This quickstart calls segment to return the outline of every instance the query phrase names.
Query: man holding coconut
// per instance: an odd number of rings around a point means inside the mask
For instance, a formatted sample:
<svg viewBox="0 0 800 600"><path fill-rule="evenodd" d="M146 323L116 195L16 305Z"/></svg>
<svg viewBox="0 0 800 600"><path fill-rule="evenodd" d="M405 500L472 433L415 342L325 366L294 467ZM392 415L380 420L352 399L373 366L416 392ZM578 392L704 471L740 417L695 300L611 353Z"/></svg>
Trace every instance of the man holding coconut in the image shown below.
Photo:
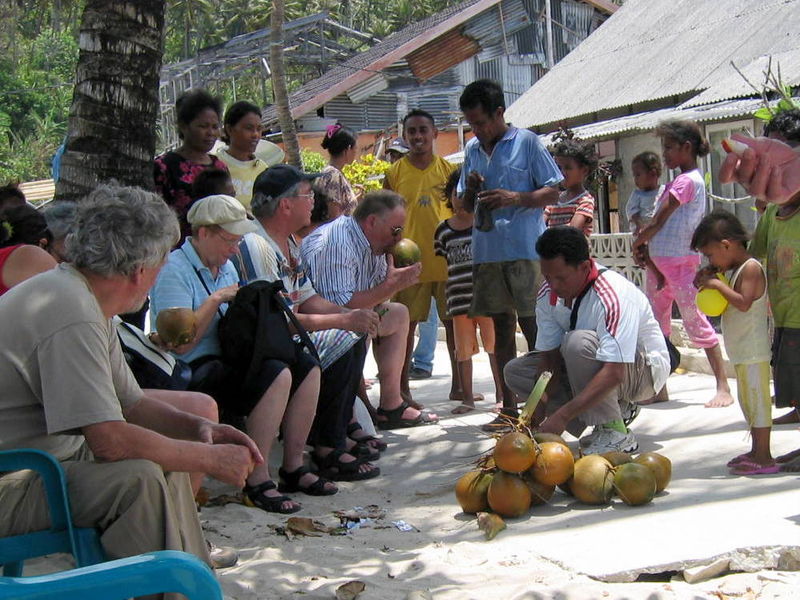
<svg viewBox="0 0 800 600"><path fill-rule="evenodd" d="M377 426L382 429L393 429L427 424L437 421L435 415L424 413L410 405L401 395L401 376L408 332L408 311L404 305L387 301L400 291L416 283L421 270L419 263L397 268L389 251L402 236L405 222L405 203L403 198L394 192L383 190L368 193L350 217L343 216L329 224L320 236L307 240L302 247L302 256L311 276L314 289L326 300L351 309L367 308L376 310L381 318L374 347L381 385Z"/></svg>
<svg viewBox="0 0 800 600"><path fill-rule="evenodd" d="M527 397L541 371L551 371L553 375L537 413L541 422L540 431L560 434L565 430L579 438L588 425L593 427L592 433L580 438L583 454L597 454L613 451L634 452L639 444L622 419L622 408L655 395L665 384L670 371L670 360L665 341L645 295L622 275L598 265L590 258L588 242L580 230L570 227L557 227L546 230L536 241L544 282L537 296L536 315L538 329L535 350L510 362L504 370L505 382L519 397Z"/></svg>

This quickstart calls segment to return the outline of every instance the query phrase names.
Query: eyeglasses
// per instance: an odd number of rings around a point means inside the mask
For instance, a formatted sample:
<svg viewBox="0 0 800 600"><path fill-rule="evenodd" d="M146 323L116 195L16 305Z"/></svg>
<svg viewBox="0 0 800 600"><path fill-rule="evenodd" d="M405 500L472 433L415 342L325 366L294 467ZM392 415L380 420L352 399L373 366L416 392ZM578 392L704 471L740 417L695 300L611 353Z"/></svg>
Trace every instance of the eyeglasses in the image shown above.
<svg viewBox="0 0 800 600"><path fill-rule="evenodd" d="M400 225L402 226L395 226L390 229L391 233L393 237L398 237L402 234L404 227L404 226Z"/></svg>
<svg viewBox="0 0 800 600"><path fill-rule="evenodd" d="M242 236L236 236L230 237L223 233L222 229L216 230L216 234L226 245L231 246L238 246L241 241Z"/></svg>
<svg viewBox="0 0 800 600"><path fill-rule="evenodd" d="M314 198L314 194L315 193L311 192L310 193L302 194L297 194L293 197L300 198L304 198L308 200L312 199Z"/></svg>

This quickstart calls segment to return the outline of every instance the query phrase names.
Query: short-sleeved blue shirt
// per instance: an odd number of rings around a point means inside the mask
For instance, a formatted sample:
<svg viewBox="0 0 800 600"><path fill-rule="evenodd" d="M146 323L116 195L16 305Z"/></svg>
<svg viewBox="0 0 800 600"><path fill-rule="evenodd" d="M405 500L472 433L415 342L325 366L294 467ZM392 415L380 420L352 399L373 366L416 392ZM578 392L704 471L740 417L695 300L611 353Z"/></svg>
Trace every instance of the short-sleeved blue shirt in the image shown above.
<svg viewBox="0 0 800 600"><path fill-rule="evenodd" d="M160 272L150 294L151 304L151 317L153 324L159 312L167 308L178 307L190 308L196 311L208 298L210 292L238 283L239 277L232 262L228 261L220 268L215 279L208 267L203 264L191 242L192 237L188 237L179 248L171 252L166 263ZM179 357L188 362L207 356L219 356L221 352L218 337L218 325L221 311L224 314L228 304L222 304L214 316L203 337L193 349Z"/></svg>
<svg viewBox="0 0 800 600"><path fill-rule="evenodd" d="M489 156L482 148L477 138L470 139L465 148L464 162L458 188L459 194L464 191L469 173L474 170L485 178L484 190L501 189L524 192L534 191L543 187L557 185L563 178L557 165L536 134L510 126ZM491 212L494 223L493 230L485 232L473 228L473 262L478 263L504 262L525 259L539 260L534 245L545 228L542 209L536 209L514 206L497 209Z"/></svg>

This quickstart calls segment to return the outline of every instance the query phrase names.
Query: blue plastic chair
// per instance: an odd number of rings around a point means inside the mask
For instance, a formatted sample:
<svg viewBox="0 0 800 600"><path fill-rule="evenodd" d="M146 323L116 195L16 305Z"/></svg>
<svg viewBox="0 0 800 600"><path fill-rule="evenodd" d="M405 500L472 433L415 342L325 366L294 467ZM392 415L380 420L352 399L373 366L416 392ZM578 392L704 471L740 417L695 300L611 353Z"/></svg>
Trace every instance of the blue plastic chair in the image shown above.
<svg viewBox="0 0 800 600"><path fill-rule="evenodd" d="M21 449L17 450L0 451L0 472L30 469L40 474L44 484L51 520L50 530L34 532L10 537L0 538L0 563L3 567L3 575L11 577L21 577L24 560L48 554L61 552L72 554L79 568L100 563L106 560L99 538L98 532L93 528L77 528L73 526L64 471L58 461L48 453L33 449Z"/></svg>
<svg viewBox="0 0 800 600"><path fill-rule="evenodd" d="M0 577L0 600L85 600L91 598L101 598L105 600L121 600L144 595L171 592L181 593L191 600L223 600L221 589L210 568L194 556L183 552L173 551L159 551L53 574L20 578L12 577Z"/></svg>

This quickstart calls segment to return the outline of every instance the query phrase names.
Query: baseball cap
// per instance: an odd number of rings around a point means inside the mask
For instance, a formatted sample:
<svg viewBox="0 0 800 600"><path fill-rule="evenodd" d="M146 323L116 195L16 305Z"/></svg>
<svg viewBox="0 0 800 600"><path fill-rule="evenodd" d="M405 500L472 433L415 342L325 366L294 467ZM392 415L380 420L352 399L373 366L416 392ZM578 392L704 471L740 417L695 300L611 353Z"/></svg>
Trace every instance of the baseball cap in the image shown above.
<svg viewBox="0 0 800 600"><path fill-rule="evenodd" d="M409 148L405 141L401 138L394 138L387 146L385 151L395 151L399 153L404 154L409 152Z"/></svg>
<svg viewBox="0 0 800 600"><path fill-rule="evenodd" d="M261 207L277 198L301 181L311 181L319 177L321 173L305 173L293 165L279 164L270 167L258 175L253 186L253 197L251 201L251 210L256 213Z"/></svg>
<svg viewBox="0 0 800 600"><path fill-rule="evenodd" d="M217 225L233 235L242 235L258 230L253 218L249 216L241 203L233 197L221 194L216 194L199 199L190 208L187 215L188 222L193 226L206 226Z"/></svg>

